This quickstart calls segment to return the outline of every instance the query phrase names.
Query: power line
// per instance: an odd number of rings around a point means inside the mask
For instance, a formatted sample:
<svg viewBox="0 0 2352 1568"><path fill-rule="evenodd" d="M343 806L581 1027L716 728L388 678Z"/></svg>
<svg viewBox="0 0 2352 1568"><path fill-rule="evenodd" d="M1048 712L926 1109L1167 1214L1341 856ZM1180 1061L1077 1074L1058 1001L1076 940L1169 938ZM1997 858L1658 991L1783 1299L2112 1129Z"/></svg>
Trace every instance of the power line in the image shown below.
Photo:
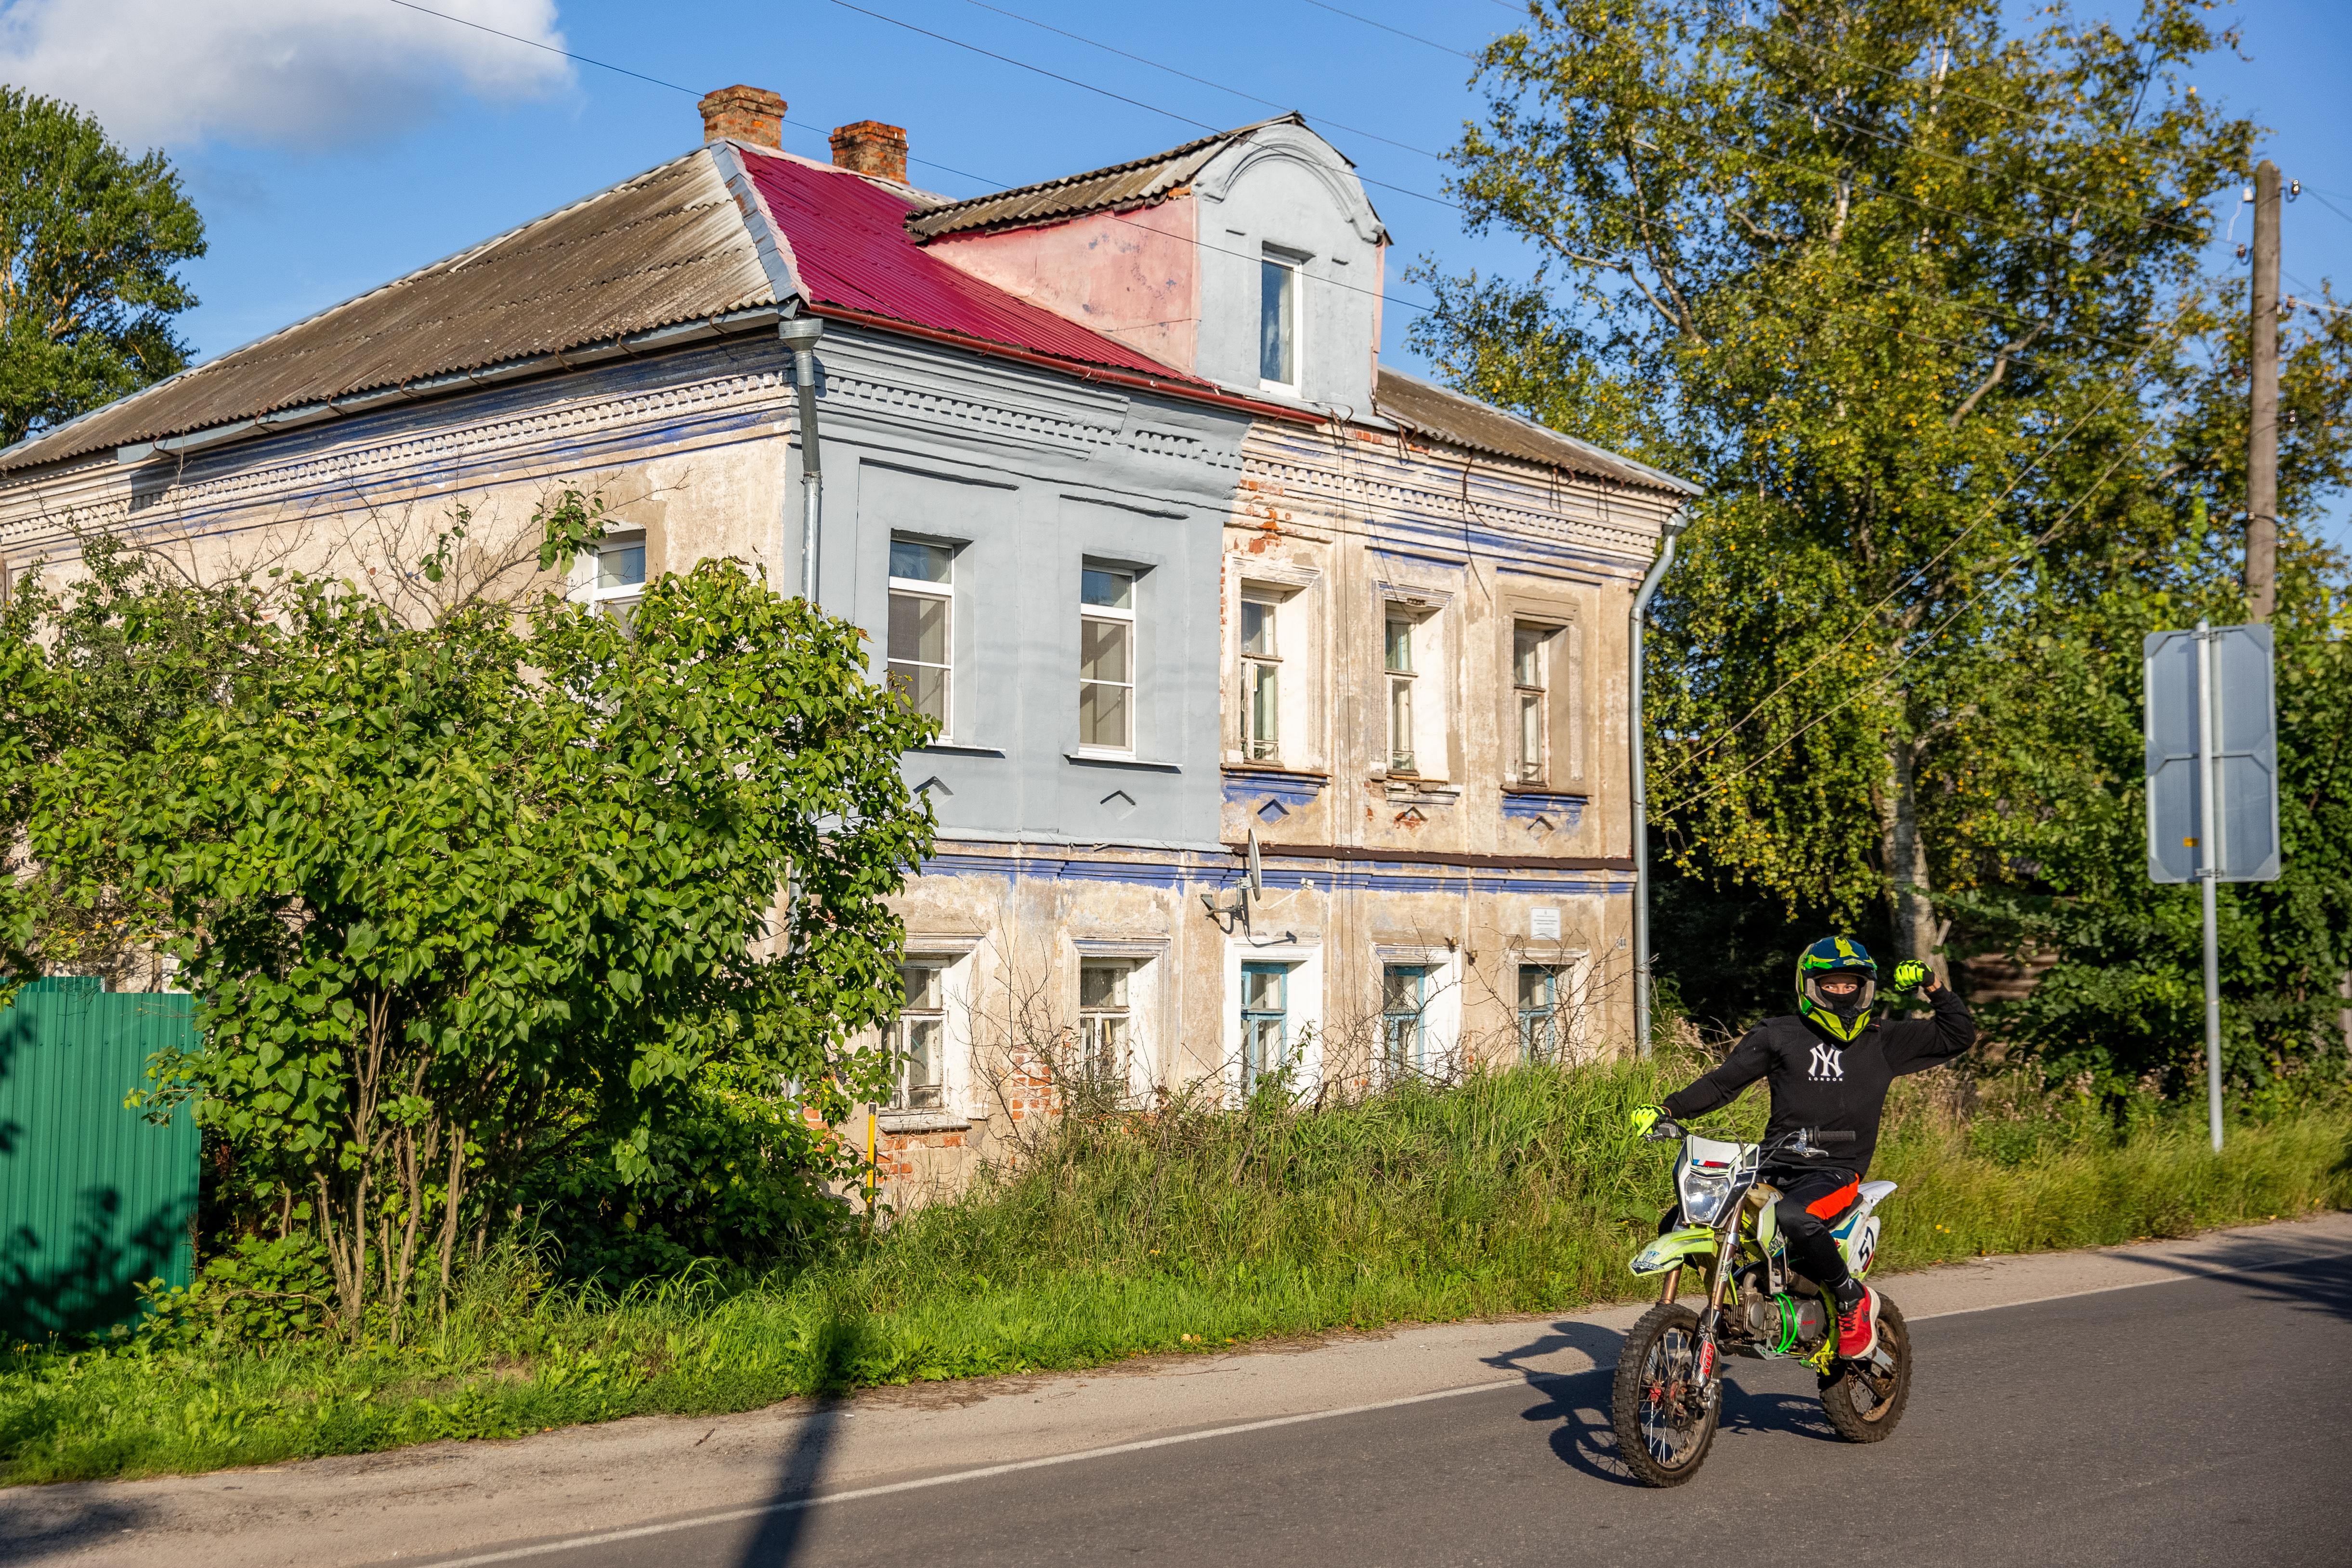
<svg viewBox="0 0 2352 1568"><path fill-rule="evenodd" d="M488 26L483 24L417 5L411 0L389 0L389 4L487 33L570 59L698 97L693 89L604 61L594 59L554 46Z"/></svg>
<svg viewBox="0 0 2352 1568"><path fill-rule="evenodd" d="M994 51L852 3L852 0L831 0L832 4L898 27L987 58L1216 134L1231 128L1217 125ZM1459 212L1458 204L1407 187L1374 179L1359 173L1358 178L1364 183Z"/></svg>
<svg viewBox="0 0 2352 1568"><path fill-rule="evenodd" d="M1266 108L1286 110L1295 107L1192 74L1166 64L982 0L965 0L970 5L1147 67ZM1442 163L1447 162L1447 155L1341 122L1327 115L1317 114L1316 119L1334 128Z"/></svg>
<svg viewBox="0 0 2352 1568"><path fill-rule="evenodd" d="M1379 29L1459 58L1475 61L1477 57L1452 47L1330 4L1324 0L1304 0L1307 4L1371 27Z"/></svg>
<svg viewBox="0 0 2352 1568"><path fill-rule="evenodd" d="M700 99L695 89L416 5L411 0L388 0L391 4L491 34L503 38ZM1338 279L1308 277L1306 281L1368 295L1412 310L1416 315L1430 314L1433 306ZM1193 238L1143 226L1112 214L1107 216L1160 237L1177 239L1198 248L1252 260L1260 258ZM910 154L909 161L1002 191L1020 186ZM821 137L828 134L823 128L782 116L782 122Z"/></svg>

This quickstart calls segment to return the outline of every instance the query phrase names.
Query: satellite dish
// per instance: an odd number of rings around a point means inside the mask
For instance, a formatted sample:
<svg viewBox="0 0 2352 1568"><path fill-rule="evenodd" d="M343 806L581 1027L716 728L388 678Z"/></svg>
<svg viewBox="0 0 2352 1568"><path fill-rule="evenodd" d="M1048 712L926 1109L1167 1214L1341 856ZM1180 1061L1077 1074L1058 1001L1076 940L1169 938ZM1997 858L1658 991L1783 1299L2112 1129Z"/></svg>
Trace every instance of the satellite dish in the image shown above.
<svg viewBox="0 0 2352 1568"><path fill-rule="evenodd" d="M1248 830L1247 844L1247 863L1246 882L1249 894L1253 899L1263 899L1264 891L1260 849L1256 828L1253 827Z"/></svg>

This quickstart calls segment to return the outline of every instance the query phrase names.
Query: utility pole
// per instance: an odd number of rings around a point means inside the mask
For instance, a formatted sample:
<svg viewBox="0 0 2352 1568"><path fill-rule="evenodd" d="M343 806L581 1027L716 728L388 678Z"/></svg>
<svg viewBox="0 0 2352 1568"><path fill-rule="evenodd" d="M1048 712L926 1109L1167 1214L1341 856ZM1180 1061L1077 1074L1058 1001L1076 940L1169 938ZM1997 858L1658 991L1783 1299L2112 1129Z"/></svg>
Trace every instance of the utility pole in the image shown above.
<svg viewBox="0 0 2352 1568"><path fill-rule="evenodd" d="M2252 305L2250 340L2252 383L2248 482L2245 586L2251 617L2256 623L2268 621L2275 606L2278 401L2279 395L2278 342L2281 204L2281 181L2276 164L2265 159L2256 169L2252 257Z"/></svg>

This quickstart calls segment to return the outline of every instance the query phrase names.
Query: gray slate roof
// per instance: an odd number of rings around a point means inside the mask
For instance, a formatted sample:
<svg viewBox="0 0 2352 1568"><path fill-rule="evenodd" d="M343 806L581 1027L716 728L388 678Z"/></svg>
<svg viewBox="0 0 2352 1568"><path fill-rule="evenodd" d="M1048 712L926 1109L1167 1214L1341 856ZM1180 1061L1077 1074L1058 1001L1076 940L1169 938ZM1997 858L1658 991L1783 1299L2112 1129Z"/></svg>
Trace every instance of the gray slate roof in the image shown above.
<svg viewBox="0 0 2352 1568"><path fill-rule="evenodd" d="M507 363L777 300L737 205L705 149L698 150L37 437L0 455L0 470L16 468L397 387L415 381Z"/></svg>
<svg viewBox="0 0 2352 1568"><path fill-rule="evenodd" d="M1571 437L1412 374L1383 365L1380 368L1374 398L1377 412L1407 430L1460 446L1645 489L1661 489L1693 497L1705 493L1696 485L1594 445Z"/></svg>
<svg viewBox="0 0 2352 1568"><path fill-rule="evenodd" d="M1215 156L1269 125L1306 122L1294 112L1189 142L1138 160L961 201L945 203L908 220L908 230L919 242L951 234L1069 219L1093 211L1155 205L1181 191Z"/></svg>

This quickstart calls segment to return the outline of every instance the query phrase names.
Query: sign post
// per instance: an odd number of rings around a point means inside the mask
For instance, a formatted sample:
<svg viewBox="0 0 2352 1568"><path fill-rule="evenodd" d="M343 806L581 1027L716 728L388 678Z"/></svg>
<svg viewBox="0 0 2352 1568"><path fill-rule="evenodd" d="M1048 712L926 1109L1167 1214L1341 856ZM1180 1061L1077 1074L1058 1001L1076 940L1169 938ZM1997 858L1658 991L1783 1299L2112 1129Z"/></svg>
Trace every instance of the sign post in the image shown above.
<svg viewBox="0 0 2352 1568"><path fill-rule="evenodd" d="M2222 1148L2221 1023L2216 892L2218 882L2273 880L2280 873L2272 633L2266 626L2212 627L2201 621L2193 631L2151 632L2144 640L2148 860L2150 879L2161 884L2199 880L2202 903L2206 1044L2210 1133L2214 1150Z"/></svg>

